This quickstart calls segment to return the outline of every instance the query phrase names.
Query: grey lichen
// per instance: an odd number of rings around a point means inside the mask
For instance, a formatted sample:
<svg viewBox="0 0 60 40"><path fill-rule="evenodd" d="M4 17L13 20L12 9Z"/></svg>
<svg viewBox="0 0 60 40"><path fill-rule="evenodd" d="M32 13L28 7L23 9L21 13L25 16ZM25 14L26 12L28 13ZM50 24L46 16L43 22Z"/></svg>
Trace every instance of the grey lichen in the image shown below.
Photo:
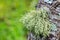
<svg viewBox="0 0 60 40"><path fill-rule="evenodd" d="M22 22L29 31L33 31L35 34L40 35L38 34L43 34L45 36L49 34L51 27L51 23L49 21L48 14L45 10L41 9L37 10L31 10L30 12L26 13L27 14L23 16L20 20L21 22L22 20Z"/></svg>

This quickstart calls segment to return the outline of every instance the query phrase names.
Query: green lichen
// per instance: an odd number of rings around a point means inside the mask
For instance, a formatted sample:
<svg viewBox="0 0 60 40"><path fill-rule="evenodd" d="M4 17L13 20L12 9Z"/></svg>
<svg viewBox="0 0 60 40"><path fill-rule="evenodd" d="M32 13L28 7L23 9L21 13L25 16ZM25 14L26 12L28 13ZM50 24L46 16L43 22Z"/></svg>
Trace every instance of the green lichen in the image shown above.
<svg viewBox="0 0 60 40"><path fill-rule="evenodd" d="M49 21L48 14L45 10L41 9L37 10L31 10L30 12L26 13L27 14L23 16L20 20L21 22L22 20L22 22L28 30L33 32L38 35L40 34L44 34L42 35L47 36L49 34L51 27L51 23Z"/></svg>

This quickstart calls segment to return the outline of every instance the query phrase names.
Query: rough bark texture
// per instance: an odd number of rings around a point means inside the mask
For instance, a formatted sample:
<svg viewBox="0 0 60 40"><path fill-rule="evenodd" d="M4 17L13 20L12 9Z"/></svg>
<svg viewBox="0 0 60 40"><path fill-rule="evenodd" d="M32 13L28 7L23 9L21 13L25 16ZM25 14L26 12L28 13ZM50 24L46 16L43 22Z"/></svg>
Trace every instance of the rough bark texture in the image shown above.
<svg viewBox="0 0 60 40"><path fill-rule="evenodd" d="M46 6L47 8L49 8L49 11L46 8L47 12L52 12L49 15L50 21L53 23L57 26L57 31L51 32L54 33L56 35L51 34L44 39L42 38L42 39L40 38L40 39L35 39L36 37L34 37L34 40L60 40L60 0L54 0L52 4L45 3L43 0L40 0L36 7L38 9L42 7ZM31 38L32 37L32 39L30 39L30 40L33 40L32 34L29 34ZM28 36L29 37L29 36ZM28 39L29 40L29 39Z"/></svg>

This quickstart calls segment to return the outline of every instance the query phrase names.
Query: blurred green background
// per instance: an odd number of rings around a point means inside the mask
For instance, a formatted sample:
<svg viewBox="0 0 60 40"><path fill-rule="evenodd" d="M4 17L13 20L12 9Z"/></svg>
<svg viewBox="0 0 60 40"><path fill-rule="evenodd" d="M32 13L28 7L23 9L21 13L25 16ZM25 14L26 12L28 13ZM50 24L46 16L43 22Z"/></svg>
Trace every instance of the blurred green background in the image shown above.
<svg viewBox="0 0 60 40"><path fill-rule="evenodd" d="M27 31L25 30L24 29L24 25L23 24L19 22L19 19L22 18L20 17L26 13L24 12L26 12L31 9L34 9L35 4L34 6L35 2L37 2L37 0L0 0L0 40L28 40L26 38L27 34L26 36ZM31 3L34 2L33 4ZM32 5L31 6L31 4L32 4Z"/></svg>

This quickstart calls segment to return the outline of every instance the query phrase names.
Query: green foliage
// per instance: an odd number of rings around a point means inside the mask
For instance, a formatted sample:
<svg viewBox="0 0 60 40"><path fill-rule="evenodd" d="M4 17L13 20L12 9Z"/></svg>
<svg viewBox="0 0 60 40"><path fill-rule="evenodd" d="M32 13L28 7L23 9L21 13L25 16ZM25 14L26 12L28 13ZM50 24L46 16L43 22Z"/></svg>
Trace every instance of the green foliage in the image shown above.
<svg viewBox="0 0 60 40"><path fill-rule="evenodd" d="M19 19L21 18L21 15L24 15L26 11L28 11L34 9L35 9L35 5L37 4L38 0L0 0L0 40L26 40L25 33L26 35L26 31L24 31L24 26L20 21L19 23Z"/></svg>
<svg viewBox="0 0 60 40"><path fill-rule="evenodd" d="M26 10L27 11L28 8L29 10L30 2L31 4L32 0L0 0L0 40L26 40L25 35L26 31L23 30L23 28L24 28L22 23L19 22L19 20L22 14L23 16ZM27 3L27 1L28 1L28 2Z"/></svg>
<svg viewBox="0 0 60 40"><path fill-rule="evenodd" d="M48 35L51 29L51 23L49 21L47 12L43 9L38 9L40 10L32 10L23 16L20 20L21 22L22 20L22 22L28 30L33 32L38 35L41 34L45 35L44 36L44 37Z"/></svg>

